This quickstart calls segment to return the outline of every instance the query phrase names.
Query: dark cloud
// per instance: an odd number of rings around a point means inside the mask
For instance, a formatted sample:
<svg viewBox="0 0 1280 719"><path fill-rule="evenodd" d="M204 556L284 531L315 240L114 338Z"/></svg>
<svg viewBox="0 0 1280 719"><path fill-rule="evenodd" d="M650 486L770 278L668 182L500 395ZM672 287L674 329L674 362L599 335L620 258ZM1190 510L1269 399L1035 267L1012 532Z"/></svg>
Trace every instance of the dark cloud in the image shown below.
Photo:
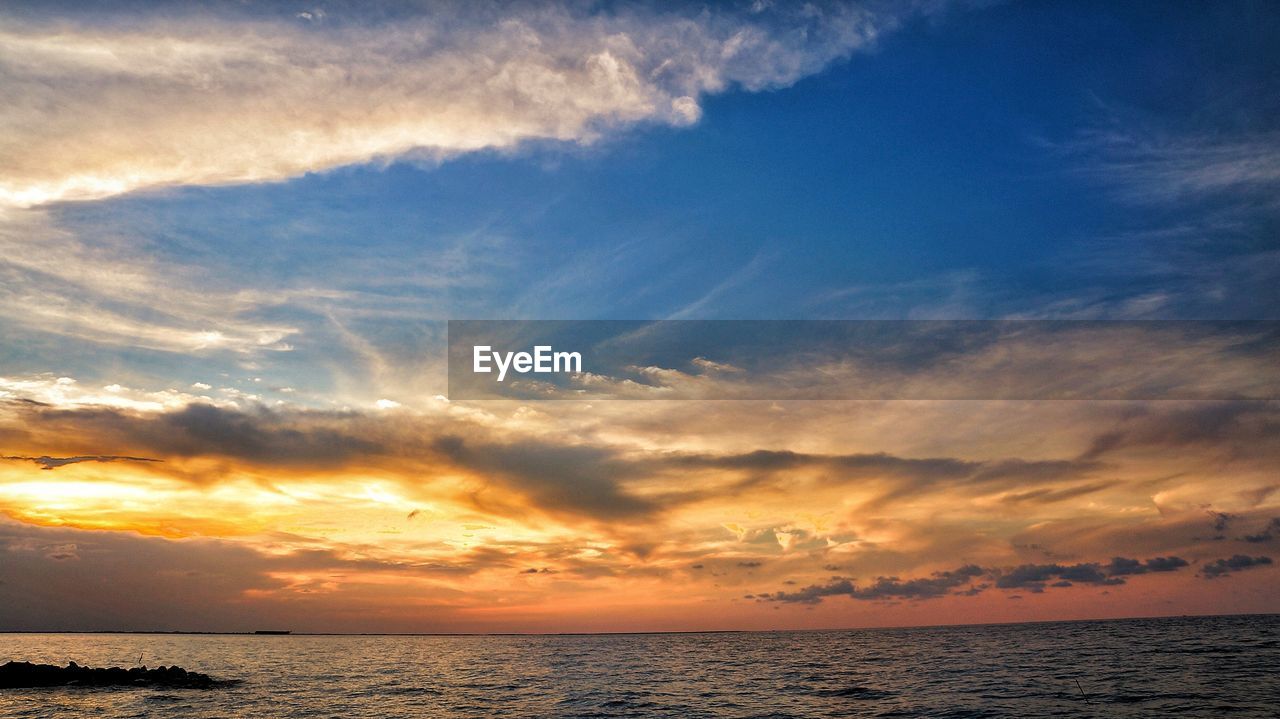
<svg viewBox="0 0 1280 719"><path fill-rule="evenodd" d="M1238 554L1228 558L1218 559L1208 563L1201 568L1201 575L1207 579L1212 579L1228 575L1233 572L1270 565L1272 564L1272 558L1265 556L1251 556Z"/></svg>
<svg viewBox="0 0 1280 719"><path fill-rule="evenodd" d="M1148 571L1155 572L1164 572L1175 571L1189 565L1187 561L1178 557L1171 556L1169 557L1156 557L1146 561L1145 566Z"/></svg>
<svg viewBox="0 0 1280 719"><path fill-rule="evenodd" d="M975 578L985 575L987 571L975 565L966 565L953 570L932 573L929 577L905 580L895 577L880 577L868 586L860 588L849 578L833 577L825 584L807 586L797 591L758 595L761 600L791 603L816 604L828 596L847 596L858 600L929 599L944 596L956 588L969 583ZM967 593L976 593L976 587L970 587Z"/></svg>
<svg viewBox="0 0 1280 719"><path fill-rule="evenodd" d="M829 582L819 585L810 585L793 592L784 592L780 591L772 594L760 594L761 601L770 601L807 604L818 604L826 597L843 595L852 596L855 591L854 583L849 579L841 577L833 577Z"/></svg>
<svg viewBox="0 0 1280 719"><path fill-rule="evenodd" d="M4 456L0 459L12 461L28 461L40 465L41 470L50 470L67 465L85 462L109 462L122 461L145 462L160 462L164 460L141 457L110 455L85 455L69 457L52 457L45 455L40 457L24 456Z"/></svg>
<svg viewBox="0 0 1280 719"><path fill-rule="evenodd" d="M206 404L190 404L177 411L144 414L102 408L69 410L29 409L20 414L28 437L67 446L125 447L142 454L171 458L214 457L242 460L272 466L339 466L355 458L386 453L387 448L369 433L359 414L296 410L278 411L257 407L247 410L226 409Z"/></svg>
<svg viewBox="0 0 1280 719"><path fill-rule="evenodd" d="M880 577L868 588L855 590L851 595L855 599L873 600L882 599L926 599L944 596L953 589L968 583L973 579L986 573L983 569L975 565L967 565L954 570L934 573L929 577L903 581L895 577Z"/></svg>
<svg viewBox="0 0 1280 719"><path fill-rule="evenodd" d="M1144 562L1134 559L1119 557L1114 557L1104 570L1107 576L1112 577L1142 574L1149 572L1164 572L1173 571L1188 566L1188 562L1180 557L1157 557L1149 559Z"/></svg>
<svg viewBox="0 0 1280 719"><path fill-rule="evenodd" d="M392 421L380 417L350 412L254 409L236 410L195 403L175 412L143 414L110 409L74 410L29 409L20 411L23 442L79 447L117 447L169 458L215 458L272 468L333 470L348 466L394 466L417 481L441 470L462 470L526 496L528 506L544 511L612 519L650 515L663 508L661 499L642 499L627 493L619 482L640 475L642 466L622 460L609 448L526 441L502 441L445 433L440 420ZM455 429L479 434L482 430L459 422ZM193 478L199 481L217 481L219 473ZM476 495L477 504L501 500ZM517 511L514 506L496 508L505 512ZM190 478L175 466L170 471Z"/></svg>
<svg viewBox="0 0 1280 719"><path fill-rule="evenodd" d="M1148 570L1140 560L1121 557L1114 557L1106 569L1108 575L1113 576L1118 576L1138 574L1144 573Z"/></svg>
<svg viewBox="0 0 1280 719"><path fill-rule="evenodd" d="M1084 563L1071 565L1053 564L1023 564L1009 570L996 572L995 586L1004 589L1027 589L1034 592L1041 592L1049 581L1057 579L1073 583L1102 584L1123 584L1125 579L1110 577L1103 572L1101 566L1096 563Z"/></svg>
<svg viewBox="0 0 1280 719"><path fill-rule="evenodd" d="M846 596L860 600L918 600L940 597L950 594L973 596L993 587L1003 589L1024 589L1040 594L1047 587L1065 588L1080 584L1111 586L1125 583L1124 576L1157 572L1174 571L1189 564L1186 560L1176 557L1155 557L1145 561L1115 556L1106 566L1097 563L1061 564L1023 564L1010 569L986 568L971 564L949 571L935 572L927 577L905 580L895 577L880 577L868 585L860 587L852 579L836 576L825 584L811 585L796 591L757 594L757 600L764 601L815 604L830 596ZM973 583L977 578L994 578L994 583Z"/></svg>
<svg viewBox="0 0 1280 719"><path fill-rule="evenodd" d="M612 450L600 447L552 445L530 441L507 443L470 441L456 436L438 438L433 444L433 449L453 464L500 483L529 497L543 510L579 514L605 519L637 517L653 514L661 508L657 502L629 494L619 485L622 479L637 476L637 467L620 460Z"/></svg>

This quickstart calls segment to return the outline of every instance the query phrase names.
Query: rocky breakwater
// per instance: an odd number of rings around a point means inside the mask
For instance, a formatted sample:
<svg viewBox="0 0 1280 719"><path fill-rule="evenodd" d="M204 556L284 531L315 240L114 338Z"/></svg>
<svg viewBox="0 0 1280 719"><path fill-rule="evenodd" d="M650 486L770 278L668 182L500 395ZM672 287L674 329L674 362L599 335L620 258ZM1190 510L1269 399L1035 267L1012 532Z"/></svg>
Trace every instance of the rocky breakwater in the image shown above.
<svg viewBox="0 0 1280 719"><path fill-rule="evenodd" d="M189 671L177 666L162 666L151 670L144 666L126 669L121 667L99 668L82 667L71 661L66 667L53 665L11 661L0 666L0 689L18 688L71 686L82 687L130 686L176 688L210 688L220 683L207 675Z"/></svg>

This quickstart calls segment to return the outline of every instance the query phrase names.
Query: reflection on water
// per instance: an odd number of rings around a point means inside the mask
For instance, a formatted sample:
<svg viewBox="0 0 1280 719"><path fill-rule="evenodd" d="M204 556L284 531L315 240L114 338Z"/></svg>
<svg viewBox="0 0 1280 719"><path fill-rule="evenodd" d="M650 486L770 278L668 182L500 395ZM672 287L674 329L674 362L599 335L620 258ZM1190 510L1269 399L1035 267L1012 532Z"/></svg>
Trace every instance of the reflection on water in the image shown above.
<svg viewBox="0 0 1280 719"><path fill-rule="evenodd" d="M0 691L0 717L98 716L265 717L600 717L623 716L688 717L1113 717L1158 715L1268 717L1280 716L1280 615L855 631L561 636L403 636L0 635L0 659L101 665L172 664L243 682L218 690L54 689Z"/></svg>

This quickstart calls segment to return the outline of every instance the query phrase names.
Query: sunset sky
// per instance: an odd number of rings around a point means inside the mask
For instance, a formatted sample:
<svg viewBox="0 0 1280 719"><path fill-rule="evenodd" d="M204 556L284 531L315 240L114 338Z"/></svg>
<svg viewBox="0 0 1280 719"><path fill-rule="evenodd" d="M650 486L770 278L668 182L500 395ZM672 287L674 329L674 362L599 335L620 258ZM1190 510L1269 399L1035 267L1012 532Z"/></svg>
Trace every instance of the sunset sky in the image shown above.
<svg viewBox="0 0 1280 719"><path fill-rule="evenodd" d="M1280 320L1280 7L1268 2L1127 4L1105 2L375 3L16 2L0 11L0 630L601 631L842 627L1280 611L1280 420L1274 345L1232 337L1158 352L1100 348L1089 373L1062 377L1051 365L1060 348L1028 343L1010 357L966 347L915 381L913 399L754 400L465 400L447 398L447 319ZM1178 399L950 399L964 370L1013 366L1033 381L1071 388L1116 368L1153 376ZM632 369L647 397L674 388L771 387L771 381L700 349ZM832 397L851 378L899 388L906 359L867 366L835 362L820 367ZM1212 386L1214 399L1184 399L1176 387ZM1000 372L979 373L998 397Z"/></svg>

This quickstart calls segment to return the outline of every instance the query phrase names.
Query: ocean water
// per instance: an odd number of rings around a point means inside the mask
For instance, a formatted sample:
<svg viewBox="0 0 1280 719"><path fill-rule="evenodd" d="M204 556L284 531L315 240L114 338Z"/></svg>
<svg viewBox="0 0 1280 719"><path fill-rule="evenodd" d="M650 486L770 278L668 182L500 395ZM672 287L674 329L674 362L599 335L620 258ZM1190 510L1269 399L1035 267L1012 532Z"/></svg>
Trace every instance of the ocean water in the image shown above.
<svg viewBox="0 0 1280 719"><path fill-rule="evenodd" d="M63 664L70 660L93 666L134 664L141 654L146 665L175 664L239 683L210 690L170 690L137 688L0 690L1 717L567 717L1224 717L1280 717L1280 615L873 630L626 635L517 636L303 636L48 634L0 634L0 664L11 659Z"/></svg>

